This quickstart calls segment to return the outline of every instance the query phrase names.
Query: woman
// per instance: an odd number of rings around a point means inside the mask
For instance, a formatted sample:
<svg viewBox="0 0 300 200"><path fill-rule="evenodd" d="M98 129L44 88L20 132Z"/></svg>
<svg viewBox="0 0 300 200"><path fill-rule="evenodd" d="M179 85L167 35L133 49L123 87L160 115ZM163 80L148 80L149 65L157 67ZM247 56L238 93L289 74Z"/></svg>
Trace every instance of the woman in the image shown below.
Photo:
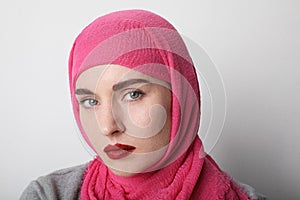
<svg viewBox="0 0 300 200"><path fill-rule="evenodd" d="M70 54L69 65L69 81L74 114L76 121L84 139L97 155L94 160L88 164L58 171L32 182L24 192L20 199L173 199L257 199L255 195L239 185L224 173L220 169L210 156L204 153L201 142L197 134L200 121L200 94L197 77L192 61L181 37L171 24L159 16L150 12L141 10L128 10L111 13L98 18L85 28L76 39Z"/></svg>

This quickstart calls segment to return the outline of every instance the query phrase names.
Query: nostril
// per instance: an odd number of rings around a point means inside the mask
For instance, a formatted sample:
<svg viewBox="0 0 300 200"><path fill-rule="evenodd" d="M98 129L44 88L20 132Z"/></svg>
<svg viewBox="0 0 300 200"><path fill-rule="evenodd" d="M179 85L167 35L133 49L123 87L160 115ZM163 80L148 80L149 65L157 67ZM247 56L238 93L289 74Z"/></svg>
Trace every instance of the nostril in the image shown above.
<svg viewBox="0 0 300 200"><path fill-rule="evenodd" d="M125 129L125 127L121 124L114 123L110 124L110 126L102 126L102 129L100 125L100 129L102 133L102 134L106 135L106 136L119 134L124 133Z"/></svg>
<svg viewBox="0 0 300 200"><path fill-rule="evenodd" d="M123 133L119 130L117 130L113 132L112 135L120 134Z"/></svg>
<svg viewBox="0 0 300 200"><path fill-rule="evenodd" d="M107 102L105 103L103 103L101 109L98 110L96 115L98 126L103 135L115 135L119 133L121 133L125 131L125 126L124 126L118 113L113 112L112 106Z"/></svg>

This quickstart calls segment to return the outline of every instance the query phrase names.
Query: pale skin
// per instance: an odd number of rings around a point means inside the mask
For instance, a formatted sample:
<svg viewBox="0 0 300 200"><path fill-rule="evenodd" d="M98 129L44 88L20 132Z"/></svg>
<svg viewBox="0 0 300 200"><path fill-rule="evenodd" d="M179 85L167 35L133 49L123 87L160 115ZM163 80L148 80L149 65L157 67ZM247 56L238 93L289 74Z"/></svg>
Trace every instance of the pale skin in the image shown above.
<svg viewBox="0 0 300 200"><path fill-rule="evenodd" d="M143 172L156 163L162 158L165 153L169 143L171 124L171 91L168 83L154 78L147 75L120 65L103 65L90 68L81 73L76 82L76 98L79 104L79 108L80 120L83 128L95 150L102 160L114 174L121 176L129 176ZM103 150L108 144L113 145L117 143L125 144L137 147L129 156L119 159L110 159Z"/></svg>

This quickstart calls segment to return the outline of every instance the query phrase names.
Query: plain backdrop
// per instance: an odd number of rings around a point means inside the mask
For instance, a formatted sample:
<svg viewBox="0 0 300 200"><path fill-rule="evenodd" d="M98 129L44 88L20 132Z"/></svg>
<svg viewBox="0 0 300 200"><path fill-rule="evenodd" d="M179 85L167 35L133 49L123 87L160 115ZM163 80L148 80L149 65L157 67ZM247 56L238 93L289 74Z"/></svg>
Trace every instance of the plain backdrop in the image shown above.
<svg viewBox="0 0 300 200"><path fill-rule="evenodd" d="M223 79L227 97L227 110L225 124L219 140L210 153L224 170L237 179L253 186L257 190L275 200L300 198L300 135L300 89L300 0L226 0L187 1L161 0L132 0L128 1L120 0L104 1L100 0L80 1L13 0L0 2L0 58L1 67L0 90L1 94L0 113L0 199L17 199L30 181L55 170L84 163L91 160L91 156L82 145L73 118L68 87L67 65L69 52L75 38L83 28L98 16L120 9L140 8L152 11L166 18L182 33L203 47L218 68Z"/></svg>

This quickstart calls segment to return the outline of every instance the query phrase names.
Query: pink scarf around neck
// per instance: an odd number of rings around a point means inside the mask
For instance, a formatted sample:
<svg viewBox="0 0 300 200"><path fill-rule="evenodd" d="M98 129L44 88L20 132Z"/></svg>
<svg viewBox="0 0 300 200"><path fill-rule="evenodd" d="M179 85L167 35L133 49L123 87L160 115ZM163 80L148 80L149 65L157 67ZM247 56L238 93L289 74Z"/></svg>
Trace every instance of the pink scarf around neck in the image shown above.
<svg viewBox="0 0 300 200"><path fill-rule="evenodd" d="M79 128L88 145L93 148L80 122L78 104L75 98L74 90L76 81L81 72L91 67L103 64L118 64L144 73L170 83L172 90L172 123L170 141L167 151L162 159L148 170L130 177L120 177L113 174L101 160L98 156L90 163L85 173L80 194L82 200L99 199L168 199L172 200L197 199L248 199L247 195L224 173L223 173L209 156L204 154L201 142L197 135L200 118L200 92L196 73L192 61L181 37L173 26L163 18L151 12L142 10L125 10L111 13L98 18L85 28L76 39L71 50L69 62L69 79L74 115Z"/></svg>
<svg viewBox="0 0 300 200"><path fill-rule="evenodd" d="M244 200L248 199L247 194L240 189L230 178L217 167L215 163L208 155L202 159L199 158L199 153L201 146L201 141L197 138L192 148L188 150L188 152L169 166L157 171L139 174L129 178L123 177L119 177L111 173L107 167L96 157L89 165L85 174L81 191L81 199L88 200L104 199L125 200L129 199L150 200L186 200L190 199L199 200Z"/></svg>

